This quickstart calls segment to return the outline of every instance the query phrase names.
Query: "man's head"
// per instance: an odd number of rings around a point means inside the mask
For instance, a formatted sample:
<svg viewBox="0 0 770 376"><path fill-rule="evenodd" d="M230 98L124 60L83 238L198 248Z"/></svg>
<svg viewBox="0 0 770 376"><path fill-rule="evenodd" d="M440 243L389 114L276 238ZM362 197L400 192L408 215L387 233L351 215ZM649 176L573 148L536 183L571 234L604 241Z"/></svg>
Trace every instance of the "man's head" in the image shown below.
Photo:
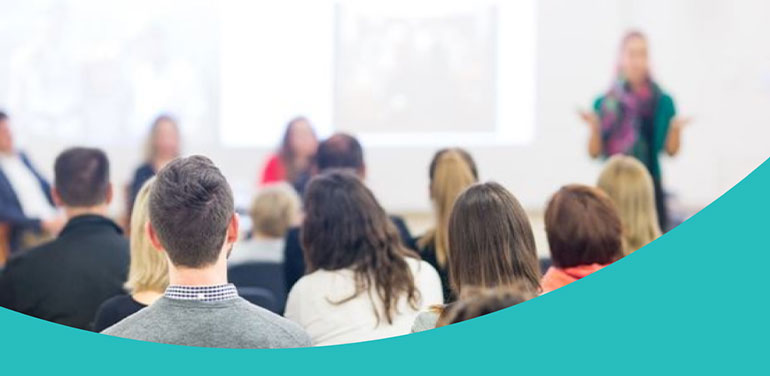
<svg viewBox="0 0 770 376"><path fill-rule="evenodd" d="M105 206L112 201L112 187L110 183L110 170L108 158L102 150L94 148L75 147L66 150L57 157L54 168L55 172L55 178L53 192L53 197L56 204L67 208L91 208Z"/></svg>
<svg viewBox="0 0 770 376"><path fill-rule="evenodd" d="M237 239L238 229L238 219L234 212L233 194L227 181L211 160L202 156L194 156L186 158L180 158L171 162L159 172L151 191L149 204L150 224L148 228L150 240L156 248L164 250L174 266L196 269L200 269L215 264L231 247Z"/></svg>
<svg viewBox="0 0 770 376"><path fill-rule="evenodd" d="M0 110L0 153L9 153L13 151L13 140L10 125L9 119L8 115L4 112Z"/></svg>
<svg viewBox="0 0 770 376"><path fill-rule="evenodd" d="M363 178L365 174L365 167L362 147L358 140L354 137L350 135L342 133L336 133L321 143L318 147L316 158L316 168L318 173L333 169L349 169L356 173L358 176Z"/></svg>

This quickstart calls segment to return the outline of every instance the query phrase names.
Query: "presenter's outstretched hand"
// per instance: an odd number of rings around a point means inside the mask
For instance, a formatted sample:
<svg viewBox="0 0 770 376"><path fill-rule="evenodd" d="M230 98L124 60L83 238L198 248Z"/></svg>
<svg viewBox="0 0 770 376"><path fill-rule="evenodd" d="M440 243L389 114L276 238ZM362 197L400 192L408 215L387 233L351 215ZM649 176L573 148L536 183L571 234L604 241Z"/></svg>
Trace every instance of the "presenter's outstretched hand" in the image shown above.
<svg viewBox="0 0 770 376"><path fill-rule="evenodd" d="M590 133L588 147L589 154L592 158L596 158L600 156L602 149L602 142L598 115L592 111L579 110L578 114L583 121L589 126Z"/></svg>
<svg viewBox="0 0 770 376"><path fill-rule="evenodd" d="M669 132L667 136L665 148L666 152L669 156L674 156L678 154L681 148L681 136L682 130L686 127L691 123L692 119L688 117L676 117L671 120L669 127Z"/></svg>

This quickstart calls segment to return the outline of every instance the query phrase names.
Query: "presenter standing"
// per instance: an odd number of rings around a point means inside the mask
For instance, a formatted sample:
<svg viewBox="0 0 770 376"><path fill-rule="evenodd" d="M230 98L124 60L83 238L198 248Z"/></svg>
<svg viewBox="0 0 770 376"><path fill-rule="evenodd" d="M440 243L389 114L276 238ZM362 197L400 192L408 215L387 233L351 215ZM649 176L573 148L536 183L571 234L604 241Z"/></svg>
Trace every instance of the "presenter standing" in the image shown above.
<svg viewBox="0 0 770 376"><path fill-rule="evenodd" d="M632 31L624 36L621 45L617 73L613 83L607 92L594 102L593 111L581 112L581 118L590 126L590 136L588 146L589 155L594 158L604 158L618 154L630 155L638 159L646 166L653 178L655 188L656 206L661 227L664 231L668 229L668 215L662 185L662 178L659 155L664 152L671 156L677 155L680 148L681 133L688 120L677 117L673 99L659 87L651 75L648 56L648 41L642 32Z"/></svg>

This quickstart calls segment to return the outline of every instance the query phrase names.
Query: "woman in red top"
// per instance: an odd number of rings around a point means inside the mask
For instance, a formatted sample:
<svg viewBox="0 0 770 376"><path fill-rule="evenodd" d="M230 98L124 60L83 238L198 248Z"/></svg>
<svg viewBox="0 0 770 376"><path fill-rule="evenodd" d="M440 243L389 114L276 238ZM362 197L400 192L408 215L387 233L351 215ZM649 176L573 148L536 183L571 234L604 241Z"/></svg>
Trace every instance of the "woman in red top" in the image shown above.
<svg viewBox="0 0 770 376"><path fill-rule="evenodd" d="M541 282L542 293L546 293L567 285L603 268L623 256L622 229L621 220L610 198L599 189L580 185L572 185L561 188L549 202L545 215L545 224L553 265L546 273Z"/></svg>
<svg viewBox="0 0 770 376"><path fill-rule="evenodd" d="M318 141L314 129L308 120L303 117L297 117L288 123L280 146L278 151L270 157L265 166L260 181L260 185L275 182L285 181L291 184L298 192L302 192L309 178L312 161L317 149Z"/></svg>

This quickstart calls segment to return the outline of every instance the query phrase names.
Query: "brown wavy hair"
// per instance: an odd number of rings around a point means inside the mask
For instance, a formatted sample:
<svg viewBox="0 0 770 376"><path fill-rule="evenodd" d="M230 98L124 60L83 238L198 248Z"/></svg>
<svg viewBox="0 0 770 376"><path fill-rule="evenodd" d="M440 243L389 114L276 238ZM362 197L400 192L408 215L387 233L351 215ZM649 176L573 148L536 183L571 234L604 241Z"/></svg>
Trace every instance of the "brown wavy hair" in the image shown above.
<svg viewBox="0 0 770 376"><path fill-rule="evenodd" d="M319 269L332 270L350 269L354 271L356 288L350 297L332 303L342 304L353 299L363 293L369 293L373 287L383 304L384 312L379 312L376 303L372 302L374 312L378 322L384 317L390 325L393 321L399 300L405 297L412 308L419 309L420 294L415 286L414 279L405 257L419 258L416 253L403 247L398 231L372 193L355 174L348 171L333 170L317 176L311 180L307 187L304 200L306 213L301 229L300 237L309 274Z"/></svg>

